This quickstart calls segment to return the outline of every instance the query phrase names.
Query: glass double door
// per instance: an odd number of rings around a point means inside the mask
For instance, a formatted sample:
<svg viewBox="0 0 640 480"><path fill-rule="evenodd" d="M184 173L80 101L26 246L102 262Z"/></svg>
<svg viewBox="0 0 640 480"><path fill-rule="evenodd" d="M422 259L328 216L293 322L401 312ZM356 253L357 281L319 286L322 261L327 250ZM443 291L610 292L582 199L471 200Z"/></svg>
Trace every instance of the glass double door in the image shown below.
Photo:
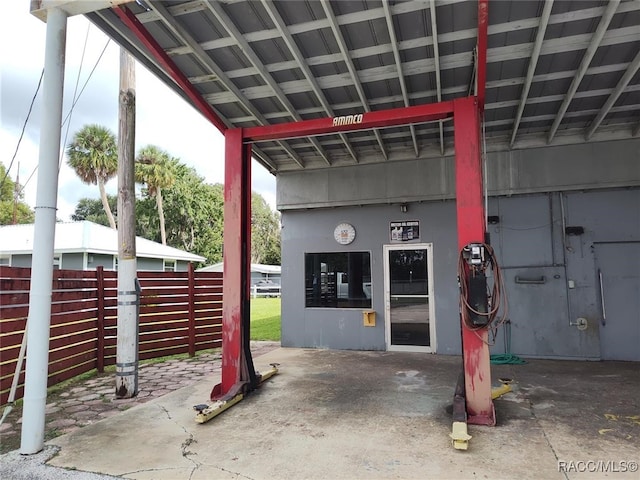
<svg viewBox="0 0 640 480"><path fill-rule="evenodd" d="M432 253L431 244L412 244L410 245L388 245L384 246L385 270L385 321L387 350L395 350L435 352L435 324L433 298L432 265Z"/></svg>

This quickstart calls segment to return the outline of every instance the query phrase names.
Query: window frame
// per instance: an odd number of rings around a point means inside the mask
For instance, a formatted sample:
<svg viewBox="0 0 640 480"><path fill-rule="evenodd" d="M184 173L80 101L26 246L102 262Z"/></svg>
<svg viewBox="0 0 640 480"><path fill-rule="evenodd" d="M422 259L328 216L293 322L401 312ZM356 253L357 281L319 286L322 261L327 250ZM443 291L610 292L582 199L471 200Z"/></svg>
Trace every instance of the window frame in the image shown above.
<svg viewBox="0 0 640 480"><path fill-rule="evenodd" d="M373 274L373 256L371 250L352 250L348 251L306 251L303 253L304 257L303 285L305 290L304 297L304 309L327 309L334 310L338 309L351 310L356 310L369 309L373 308L373 284L372 280ZM336 279L334 282L335 286L334 298L327 300L321 305L317 300L309 304L309 291L308 280L309 276L307 270L308 260L308 256L313 255L345 255L347 259L343 260L348 264L350 255L359 254L368 256L368 273L366 270L362 273L363 277L362 290L365 297L359 300L357 297L353 299L347 297L345 302L344 297L340 297L339 288L337 280L339 275L348 277L350 272L343 272L339 271L327 272L327 276L334 275ZM349 285L347 281L345 289L349 290ZM329 282L327 282L327 288L329 288ZM368 277L368 281L364 280Z"/></svg>

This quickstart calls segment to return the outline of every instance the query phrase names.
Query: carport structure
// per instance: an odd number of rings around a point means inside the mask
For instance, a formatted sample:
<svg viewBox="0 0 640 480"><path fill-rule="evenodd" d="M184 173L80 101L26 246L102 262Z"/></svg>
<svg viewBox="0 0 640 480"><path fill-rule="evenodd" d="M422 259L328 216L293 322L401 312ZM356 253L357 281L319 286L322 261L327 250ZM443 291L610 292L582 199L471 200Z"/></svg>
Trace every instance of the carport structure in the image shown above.
<svg viewBox="0 0 640 480"><path fill-rule="evenodd" d="M42 2L34 13L45 15L49 7L71 14L83 13L194 106L226 136L225 211L225 273L222 382L211 395L223 398L256 383L248 345L248 324L250 228L250 161L251 155L274 174L442 156L455 154L459 249L470 242L484 242L485 212L483 201L482 144L489 150L520 149L552 144L567 144L637 137L640 130L640 30L640 4L632 1L576 2L528 1L508 2L428 0L388 1L186 1L90 2L89 12L83 2ZM490 392L489 356L485 338L462 326L467 408L471 422L492 425L494 421Z"/></svg>

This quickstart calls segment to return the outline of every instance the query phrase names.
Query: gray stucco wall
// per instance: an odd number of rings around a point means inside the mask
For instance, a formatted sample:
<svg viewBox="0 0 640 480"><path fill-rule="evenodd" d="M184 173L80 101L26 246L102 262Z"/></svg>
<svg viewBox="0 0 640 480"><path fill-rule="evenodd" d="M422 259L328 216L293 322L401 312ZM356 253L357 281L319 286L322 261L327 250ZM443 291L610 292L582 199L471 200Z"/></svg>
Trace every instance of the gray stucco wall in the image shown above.
<svg viewBox="0 0 640 480"><path fill-rule="evenodd" d="M444 157L358 165L312 171L298 171L279 174L277 185L277 202L279 210L387 203L396 203L455 198L455 166L453 157ZM527 193L635 186L640 186L640 138L620 141L604 142L488 153L487 168L487 189L491 195L507 195Z"/></svg>
<svg viewBox="0 0 640 480"><path fill-rule="evenodd" d="M420 219L421 242L433 244L433 260L437 353L458 354L461 350L459 334L458 291L456 276L457 248L455 203L451 201L410 203L408 212L403 214L396 205L386 205L291 211L284 211L282 236L283 262L282 342L284 346L377 350L385 349L384 327L383 268L383 245L389 243L389 221ZM506 340L510 340L511 353L534 357L600 359L599 321L601 317L593 245L599 242L640 242L640 188L629 189L538 194L491 198L487 214L499 216L500 223L488 226L492 243L504 274L509 304L510 338L504 337L509 330L503 328L498 333L492 353L504 353ZM372 263L372 307L377 313L376 327L363 327L362 309L304 308L304 252L370 251ZM339 222L349 222L356 228L357 236L351 245L341 248L333 238L333 230ZM577 236L564 236L563 225L585 227L585 234ZM579 317L588 318L589 326L584 332L571 324ZM543 278L544 283L527 283ZM570 279L576 288L567 288Z"/></svg>
<svg viewBox="0 0 640 480"><path fill-rule="evenodd" d="M437 352L446 354L460 352L456 266L455 175L453 158L427 158L278 174L277 202L282 214L283 295L282 312L282 345L358 349L384 349L383 245L389 242L388 221L417 219L421 221L421 242L433 243ZM505 277L510 306L508 327L498 333L492 353L503 353L509 342L512 353L530 356L596 359L601 355L601 311L595 250L609 242L631 242L630 252L637 252L640 235L640 139L625 140L488 153L486 186L491 196L486 214L499 216L501 221L488 229ZM378 317L376 328L362 326L362 310L304 309L304 252L342 251L370 251L372 260L373 307ZM333 230L340 221L355 225L358 234L353 244L341 248L333 239ZM623 311L628 331L640 330L637 311ZM577 236L565 236L563 226L583 226L585 234ZM584 332L571 325L579 317L587 318L589 325ZM400 203L408 203L409 213L401 214L399 208ZM639 282L637 275L629 281Z"/></svg>
<svg viewBox="0 0 640 480"><path fill-rule="evenodd" d="M300 346L324 348L382 350L386 348L384 335L383 260L383 244L389 243L389 221L420 219L421 223L421 243L433 243L434 261L433 265L438 349L440 353L455 353L460 351L459 327L457 308L457 295L456 266L457 259L455 229L455 206L453 202L413 204L408 213L401 213L397 206L369 206L289 212L283 212L282 249L282 345L287 346ZM331 252L335 251L370 251L372 266L372 307L376 312L377 319L375 327L364 327L362 309L305 308L304 252ZM351 223L356 229L356 240L351 244L342 248L333 238L334 227L341 222Z"/></svg>

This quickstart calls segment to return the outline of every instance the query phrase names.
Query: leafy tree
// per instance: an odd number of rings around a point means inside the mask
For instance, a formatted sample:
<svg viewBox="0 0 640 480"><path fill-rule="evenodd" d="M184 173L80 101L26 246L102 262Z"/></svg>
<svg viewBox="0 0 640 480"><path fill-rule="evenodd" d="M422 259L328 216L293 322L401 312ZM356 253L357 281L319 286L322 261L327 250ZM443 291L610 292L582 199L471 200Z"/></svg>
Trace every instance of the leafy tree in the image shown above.
<svg viewBox="0 0 640 480"><path fill-rule="evenodd" d="M19 184L16 189L16 184L9 176L4 165L0 164L0 225L6 225L13 224L14 214L14 204L16 207L16 224L32 223L34 220L34 213L28 205L22 201L24 197ZM17 189L17 203L14 203L14 198Z"/></svg>
<svg viewBox="0 0 640 480"><path fill-rule="evenodd" d="M72 221L81 221L85 220L106 226L109 226L109 220L106 214L101 199L81 198L77 205L74 212L71 216ZM117 197L112 195L107 196L110 208L117 220Z"/></svg>
<svg viewBox="0 0 640 480"><path fill-rule="evenodd" d="M206 184L203 179L194 169L183 164L175 159L171 159L175 173L175 182L171 188L164 191L163 199L167 244L206 257L208 263L215 263L220 261L222 257L223 205L223 190L221 185ZM152 198L145 198L137 202L137 234L156 241L161 239L159 220Z"/></svg>
<svg viewBox="0 0 640 480"><path fill-rule="evenodd" d="M175 182L175 167L176 163L171 161L169 155L164 151L153 145L148 145L140 150L136 159L135 170L136 182L146 184L146 193L151 196L155 197L159 220L161 240L162 245L167 245L166 237L165 220L163 206L163 202L162 189L171 187Z"/></svg>
<svg viewBox="0 0 640 480"><path fill-rule="evenodd" d="M280 221L279 214L273 211L261 195L252 191L251 220L252 225L251 244L251 262L278 265L281 263L280 241Z"/></svg>
<svg viewBox="0 0 640 480"><path fill-rule="evenodd" d="M94 124L90 124L85 126L75 134L72 141L67 148L68 163L84 183L98 185L103 207L111 228L116 228L116 223L110 208L105 188L105 183L117 174L117 147L115 135L108 128Z"/></svg>

